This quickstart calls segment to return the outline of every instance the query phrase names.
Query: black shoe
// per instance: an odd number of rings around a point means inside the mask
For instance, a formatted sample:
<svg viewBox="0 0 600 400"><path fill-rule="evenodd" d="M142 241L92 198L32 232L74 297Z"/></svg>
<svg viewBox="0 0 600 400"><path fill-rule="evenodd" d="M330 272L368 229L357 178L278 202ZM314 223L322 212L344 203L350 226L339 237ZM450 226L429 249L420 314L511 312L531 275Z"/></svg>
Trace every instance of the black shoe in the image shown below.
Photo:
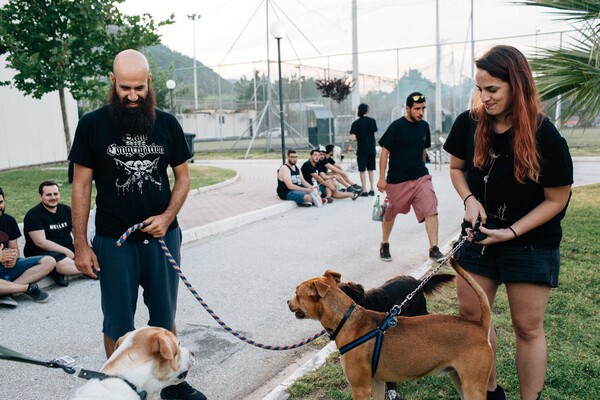
<svg viewBox="0 0 600 400"><path fill-rule="evenodd" d="M353 187L356 191L357 189L357 191L362 189L362 186L358 185L359 184L355 184L350 187Z"/></svg>
<svg viewBox="0 0 600 400"><path fill-rule="evenodd" d="M350 186L349 186L342 191L346 192L350 192L352 193L356 191L354 187Z"/></svg>
<svg viewBox="0 0 600 400"><path fill-rule="evenodd" d="M361 197L361 191L354 191L352 195L352 200L356 200L360 195Z"/></svg>
<svg viewBox="0 0 600 400"><path fill-rule="evenodd" d="M18 305L18 303L9 295L5 295L7 296L0 296L0 305L1 305L12 308L16 308Z"/></svg>
<svg viewBox="0 0 600 400"><path fill-rule="evenodd" d="M486 400L505 400L507 399L506 394L503 388L499 385L498 384L496 388L492 393L491 391L487 391L487 393Z"/></svg>
<svg viewBox="0 0 600 400"><path fill-rule="evenodd" d="M435 261L440 261L446 256L439 250L438 246L434 246L429 249L429 258L430 258Z"/></svg>
<svg viewBox="0 0 600 400"><path fill-rule="evenodd" d="M69 282L64 278L66 277L62 275L57 272L55 268L50 272L49 276L57 285L65 287L69 285Z"/></svg>
<svg viewBox="0 0 600 400"><path fill-rule="evenodd" d="M39 303L43 303L47 302L49 298L49 294L41 289L39 287L36 283L31 283L33 284L29 284L27 291L24 293L31 297L34 301Z"/></svg>
<svg viewBox="0 0 600 400"><path fill-rule="evenodd" d="M392 257L390 253L389 247L389 243L381 243L380 248L380 259L383 261L388 262L392 261Z"/></svg>
<svg viewBox="0 0 600 400"><path fill-rule="evenodd" d="M373 190L372 190L368 192L369 196L374 196L375 194Z"/></svg>
<svg viewBox="0 0 600 400"><path fill-rule="evenodd" d="M195 389L185 381L184 381L179 384L166 387L162 389L160 393L161 399L178 400L205 400L208 398L203 394Z"/></svg>
<svg viewBox="0 0 600 400"><path fill-rule="evenodd" d="M364 197L368 197L369 195L369 193L367 192L361 192L363 193L359 196Z"/></svg>

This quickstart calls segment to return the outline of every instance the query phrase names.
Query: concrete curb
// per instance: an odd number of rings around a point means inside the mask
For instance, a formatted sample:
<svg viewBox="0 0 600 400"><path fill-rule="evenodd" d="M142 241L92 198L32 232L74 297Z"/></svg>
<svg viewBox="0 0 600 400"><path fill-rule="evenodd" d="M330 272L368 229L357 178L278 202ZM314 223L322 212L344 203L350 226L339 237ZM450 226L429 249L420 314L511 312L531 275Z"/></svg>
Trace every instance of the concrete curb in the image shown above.
<svg viewBox="0 0 600 400"><path fill-rule="evenodd" d="M296 380L315 370L323 366L330 354L338 350L334 341L332 341L323 348L292 374L282 382L273 390L262 399L265 400L284 400L288 398L287 388L294 384ZM415 270L413 271L412 276L418 279L422 278L432 267L433 263L432 261L428 259ZM446 253L452 248L452 241L442 247L441 252ZM460 233L458 230L455 236L458 237Z"/></svg>
<svg viewBox="0 0 600 400"><path fill-rule="evenodd" d="M255 210L218 221L184 231L182 243L187 243L206 238L213 235L222 233L239 228L244 225L270 217L296 208L297 208L296 202L285 201L280 204L276 204L265 208Z"/></svg>

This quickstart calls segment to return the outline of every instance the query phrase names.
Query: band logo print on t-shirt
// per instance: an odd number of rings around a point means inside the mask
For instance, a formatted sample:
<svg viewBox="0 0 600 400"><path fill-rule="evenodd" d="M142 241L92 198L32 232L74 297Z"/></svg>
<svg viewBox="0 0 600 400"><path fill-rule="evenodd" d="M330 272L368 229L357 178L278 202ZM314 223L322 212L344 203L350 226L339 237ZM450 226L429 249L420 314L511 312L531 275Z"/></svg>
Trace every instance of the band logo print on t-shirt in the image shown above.
<svg viewBox="0 0 600 400"><path fill-rule="evenodd" d="M143 194L144 181L156 185L160 191L163 184L157 169L160 158L160 155L164 154L164 146L153 144L146 144L146 137L142 135L133 136L131 135L125 135L124 139L125 145L121 146L113 143L107 149L107 153L114 158L120 176L116 179L115 184L118 194L122 194L135 190ZM153 154L158 154L156 158L149 160L142 158ZM134 157L138 158L134 160L128 159Z"/></svg>

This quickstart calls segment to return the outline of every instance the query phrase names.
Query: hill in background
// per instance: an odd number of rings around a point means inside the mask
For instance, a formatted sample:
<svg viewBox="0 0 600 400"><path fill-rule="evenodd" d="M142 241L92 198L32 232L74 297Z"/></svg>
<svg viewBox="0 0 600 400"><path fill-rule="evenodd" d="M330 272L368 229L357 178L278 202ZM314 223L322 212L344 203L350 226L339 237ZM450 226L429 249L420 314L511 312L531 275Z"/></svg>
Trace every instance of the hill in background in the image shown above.
<svg viewBox="0 0 600 400"><path fill-rule="evenodd" d="M144 52L152 61L158 69L168 71L172 64L173 69L173 76L168 76L169 79L173 79L177 82L178 86L190 86L193 94L193 59L169 48L163 45L155 45L147 48ZM221 79L221 94L230 94L233 90L233 84L229 81L221 77L198 60L196 62L198 87L199 97L218 96L218 80Z"/></svg>

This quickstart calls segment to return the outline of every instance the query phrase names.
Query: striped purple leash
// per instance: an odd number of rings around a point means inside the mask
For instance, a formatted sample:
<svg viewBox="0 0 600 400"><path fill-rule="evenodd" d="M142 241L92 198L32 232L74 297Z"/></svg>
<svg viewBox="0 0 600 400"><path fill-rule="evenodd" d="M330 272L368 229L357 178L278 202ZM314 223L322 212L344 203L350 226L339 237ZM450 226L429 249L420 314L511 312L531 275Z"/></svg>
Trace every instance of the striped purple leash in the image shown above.
<svg viewBox="0 0 600 400"><path fill-rule="evenodd" d="M157 239L159 244L171 266L188 289L214 320L227 331L239 339L256 347L268 350L289 350L301 347L313 341L326 333L326 331L324 330L296 344L284 346L276 346L259 343L242 335L223 322L220 318L204 301L183 273L178 264L171 254L162 237ZM116 245L120 247L134 231L141 229L144 225L143 223L139 223L132 226L117 240Z"/></svg>

